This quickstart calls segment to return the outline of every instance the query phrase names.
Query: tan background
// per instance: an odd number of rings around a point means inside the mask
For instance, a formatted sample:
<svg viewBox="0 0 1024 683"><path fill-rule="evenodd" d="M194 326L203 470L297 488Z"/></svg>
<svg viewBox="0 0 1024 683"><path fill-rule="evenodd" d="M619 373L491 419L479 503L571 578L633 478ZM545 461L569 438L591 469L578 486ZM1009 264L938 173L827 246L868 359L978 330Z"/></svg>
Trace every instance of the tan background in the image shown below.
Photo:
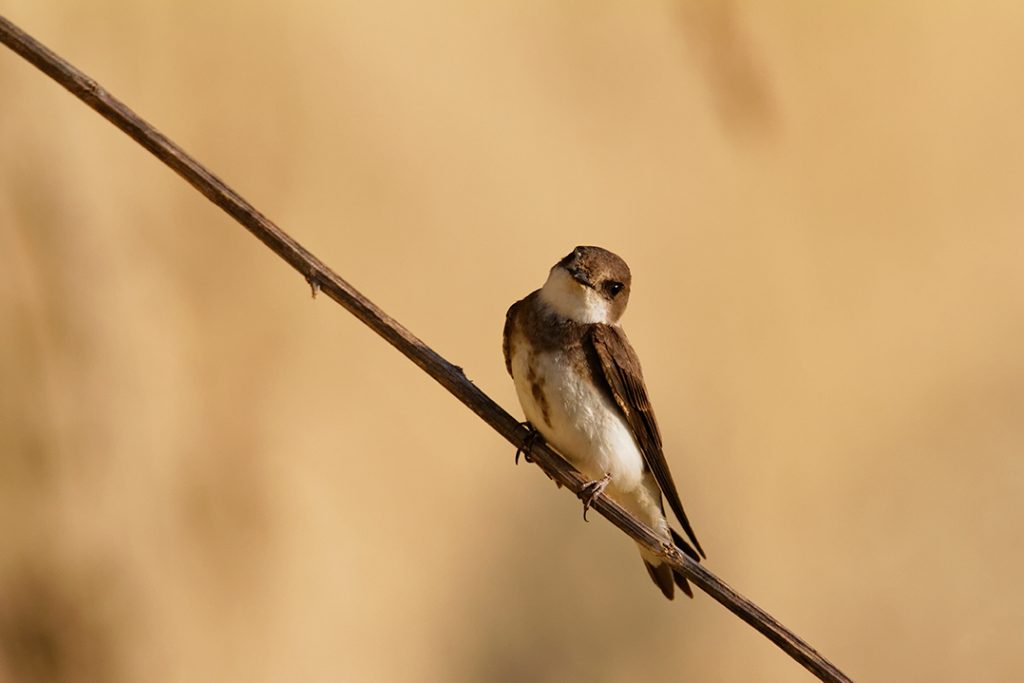
<svg viewBox="0 0 1024 683"><path fill-rule="evenodd" d="M224 2L13 0L2 11L135 107L518 415L499 349L505 307L541 283L549 265L578 243L600 244L623 254L634 270L634 296L624 323L642 357L682 494L709 555L708 565L863 681L1014 681L1024 679L1024 596L1021 591L1024 475L1024 3L614 2ZM801 668L706 596L668 604L649 581L633 547L603 520L584 525L577 502L531 467L512 467L513 449L414 367L328 300L311 301L304 281L150 155L5 49L0 71L0 681L145 681L810 680Z"/></svg>

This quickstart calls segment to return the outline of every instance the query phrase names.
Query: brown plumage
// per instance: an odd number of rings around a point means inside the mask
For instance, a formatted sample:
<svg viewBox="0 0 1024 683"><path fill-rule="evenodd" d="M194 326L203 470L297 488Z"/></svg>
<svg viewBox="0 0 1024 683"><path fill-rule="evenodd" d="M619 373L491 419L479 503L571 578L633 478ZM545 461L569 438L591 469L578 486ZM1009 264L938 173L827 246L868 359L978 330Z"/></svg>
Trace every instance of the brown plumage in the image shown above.
<svg viewBox="0 0 1024 683"><path fill-rule="evenodd" d="M663 534L697 562L704 554L684 510L663 451L663 442L646 390L639 359L618 323L628 301L631 279L628 267L617 255L596 247L579 247L553 267L546 285L510 307L506 316L502 345L507 369L515 381L523 407L549 442L560 439L568 450L562 454L579 466L596 467L590 449L607 449L614 441L615 427L602 427L601 411L618 414L634 444L625 449L627 453L639 451L639 456L622 455L621 466L629 466L629 457L642 457L643 478L619 495L628 503L642 490L657 498L650 523L659 525ZM674 584L692 598L692 592L684 577L653 557L643 558L649 575L666 597L672 599ZM689 543L665 523L662 493L682 527ZM575 400L599 401L580 411L573 408ZM602 429L612 429L607 437L593 436ZM587 399L587 391L594 391L597 398Z"/></svg>
<svg viewBox="0 0 1024 683"><path fill-rule="evenodd" d="M646 389L639 360L621 328L596 323L590 327L589 339L599 359L603 373L611 394L628 421L644 456L647 465L653 473L673 512L700 556L705 557L704 552L693 531L685 512L663 452L662 440Z"/></svg>

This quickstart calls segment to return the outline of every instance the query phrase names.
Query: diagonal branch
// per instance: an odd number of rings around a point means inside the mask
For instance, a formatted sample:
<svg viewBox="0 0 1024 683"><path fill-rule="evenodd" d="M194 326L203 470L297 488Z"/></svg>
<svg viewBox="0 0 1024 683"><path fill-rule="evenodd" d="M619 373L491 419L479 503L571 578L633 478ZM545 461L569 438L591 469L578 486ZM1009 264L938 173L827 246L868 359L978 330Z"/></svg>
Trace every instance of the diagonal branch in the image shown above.
<svg viewBox="0 0 1024 683"><path fill-rule="evenodd" d="M26 59L139 143L226 212L308 280L315 294L319 289L359 319L427 373L517 448L526 444L529 432L465 376L461 368L450 363L355 289L188 154L83 73L0 15L0 41ZM602 494L592 506L630 537L683 573L688 579L737 616L763 634L822 681L849 682L848 677L793 632L699 564L692 561L672 545L663 543L650 529ZM553 479L578 495L586 480L562 458L543 444L536 444L531 451L532 459Z"/></svg>

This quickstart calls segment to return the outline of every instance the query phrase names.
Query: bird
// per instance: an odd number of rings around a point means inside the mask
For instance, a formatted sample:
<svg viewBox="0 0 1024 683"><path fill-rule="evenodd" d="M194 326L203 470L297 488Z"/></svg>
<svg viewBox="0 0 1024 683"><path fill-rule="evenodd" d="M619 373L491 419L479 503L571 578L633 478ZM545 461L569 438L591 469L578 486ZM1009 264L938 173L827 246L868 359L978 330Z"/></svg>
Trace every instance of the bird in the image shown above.
<svg viewBox="0 0 1024 683"><path fill-rule="evenodd" d="M503 334L503 356L531 433L538 435L590 480L581 490L585 514L595 498L602 492L650 527L667 543L674 543L696 563L706 556L686 515L663 450L663 443L644 381L639 359L619 323L630 297L631 273L625 261L613 252L597 246L579 246L552 267L543 286L512 305L507 311ZM693 593L685 577L643 546L638 546L648 574L667 599L674 599L674 585L692 599ZM686 535L686 540L671 526L665 512L663 496Z"/></svg>

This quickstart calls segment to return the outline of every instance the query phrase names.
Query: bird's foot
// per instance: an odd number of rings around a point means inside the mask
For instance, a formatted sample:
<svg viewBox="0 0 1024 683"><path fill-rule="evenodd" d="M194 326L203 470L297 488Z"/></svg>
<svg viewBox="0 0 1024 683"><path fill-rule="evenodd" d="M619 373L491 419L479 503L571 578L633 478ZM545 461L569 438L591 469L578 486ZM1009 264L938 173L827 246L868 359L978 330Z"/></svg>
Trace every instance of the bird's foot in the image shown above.
<svg viewBox="0 0 1024 683"><path fill-rule="evenodd" d="M584 521L587 521L587 513L596 497L602 493L607 487L610 481L610 474L606 474L600 479L594 480L589 482L583 486L579 494L580 499L583 501L583 513Z"/></svg>
<svg viewBox="0 0 1024 683"><path fill-rule="evenodd" d="M518 465L521 454L527 463L532 463L533 460L530 454L534 446L541 437L539 431L528 421L522 423L529 431L521 447L518 448L515 455L515 464Z"/></svg>

